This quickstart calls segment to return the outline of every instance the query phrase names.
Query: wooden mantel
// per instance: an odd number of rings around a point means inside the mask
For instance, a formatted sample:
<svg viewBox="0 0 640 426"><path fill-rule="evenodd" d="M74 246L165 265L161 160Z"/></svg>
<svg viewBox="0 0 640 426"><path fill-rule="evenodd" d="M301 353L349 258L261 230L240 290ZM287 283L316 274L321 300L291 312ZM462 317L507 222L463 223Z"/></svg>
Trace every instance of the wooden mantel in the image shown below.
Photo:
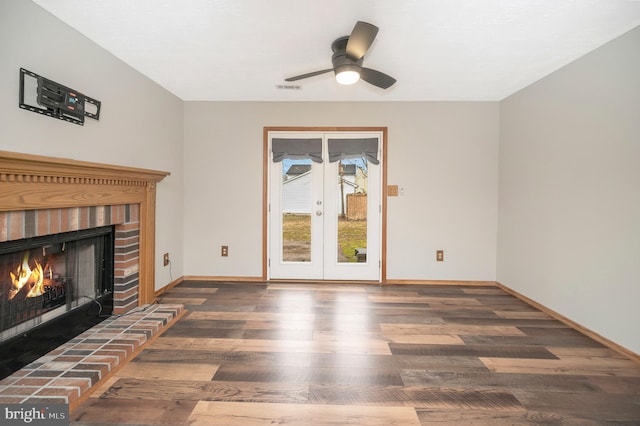
<svg viewBox="0 0 640 426"><path fill-rule="evenodd" d="M152 303L154 298L155 232L155 220L156 184L169 174L168 172L41 156L14 152L0 151L0 211L12 211L128 204L140 204L139 300L140 304Z"/></svg>

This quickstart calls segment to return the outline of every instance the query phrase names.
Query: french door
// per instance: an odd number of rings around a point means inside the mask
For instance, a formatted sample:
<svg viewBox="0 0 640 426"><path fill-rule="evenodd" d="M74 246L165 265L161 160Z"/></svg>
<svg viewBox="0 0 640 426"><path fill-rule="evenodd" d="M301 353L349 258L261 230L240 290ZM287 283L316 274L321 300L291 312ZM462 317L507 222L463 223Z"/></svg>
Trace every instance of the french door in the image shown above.
<svg viewBox="0 0 640 426"><path fill-rule="evenodd" d="M269 279L367 280L379 281L381 277L381 163L382 136L380 132L269 132L269 244Z"/></svg>

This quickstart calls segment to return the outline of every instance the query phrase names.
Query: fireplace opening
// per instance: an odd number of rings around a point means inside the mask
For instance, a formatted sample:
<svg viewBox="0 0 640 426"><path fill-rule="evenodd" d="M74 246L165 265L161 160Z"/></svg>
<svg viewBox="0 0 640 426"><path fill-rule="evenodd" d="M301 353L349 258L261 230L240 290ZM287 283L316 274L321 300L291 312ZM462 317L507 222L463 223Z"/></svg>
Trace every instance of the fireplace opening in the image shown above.
<svg viewBox="0 0 640 426"><path fill-rule="evenodd" d="M113 310L114 259L114 226L96 228L0 243L0 379L7 376L110 316Z"/></svg>

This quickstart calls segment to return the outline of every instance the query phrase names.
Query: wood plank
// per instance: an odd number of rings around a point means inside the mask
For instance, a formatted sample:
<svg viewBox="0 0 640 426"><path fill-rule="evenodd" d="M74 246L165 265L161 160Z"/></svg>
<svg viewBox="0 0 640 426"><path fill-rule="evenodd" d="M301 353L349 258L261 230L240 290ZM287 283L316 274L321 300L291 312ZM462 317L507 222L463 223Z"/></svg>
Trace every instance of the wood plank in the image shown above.
<svg viewBox="0 0 640 426"><path fill-rule="evenodd" d="M474 298L467 297L463 298L440 297L424 296L411 297L405 296L392 296L372 294L368 296L370 301L376 303L399 303L418 304L422 304L436 307L439 306L478 306L482 304Z"/></svg>
<svg viewBox="0 0 640 426"><path fill-rule="evenodd" d="M575 348L603 348L601 344L584 336L562 336L558 335L530 336L497 336L475 335L466 335L462 337L466 344L475 345L497 345L520 346L560 347ZM547 330L553 330L551 327Z"/></svg>
<svg viewBox="0 0 640 426"><path fill-rule="evenodd" d="M517 390L545 391L561 391L570 392L574 391L587 392L595 392L594 384L585 376L553 375L521 374L496 374L488 370L462 371L440 371L432 369L418 369L414 370L404 369L401 374L404 386L418 386L465 389L503 390L511 392Z"/></svg>
<svg viewBox="0 0 640 426"><path fill-rule="evenodd" d="M312 369L317 368L369 368L388 369L393 368L398 369L403 368L397 364L395 357L387 355L352 354L310 354L310 366Z"/></svg>
<svg viewBox="0 0 640 426"><path fill-rule="evenodd" d="M415 408L438 408L475 409L512 410L522 406L515 396L509 392L477 389L448 389L405 386L404 391L414 403Z"/></svg>
<svg viewBox="0 0 640 426"><path fill-rule="evenodd" d="M459 336L455 335L442 334L434 335L407 334L405 333L391 333L384 333L384 337L390 342L408 344L422 344L445 345L464 345L465 343Z"/></svg>
<svg viewBox="0 0 640 426"><path fill-rule="evenodd" d="M560 415L554 413L518 410L513 411L497 410L456 410L434 409L415 409L422 426L435 425L462 425L485 426L529 426L533 424L548 425L583 426L602 426L602 423L597 422L579 417Z"/></svg>
<svg viewBox="0 0 640 426"><path fill-rule="evenodd" d="M189 320L232 320L255 321L278 321L282 323L285 323L289 321L304 321L313 322L315 318L315 314L311 313L301 313L297 314L285 313L272 313L250 312L225 311L221 312L211 311L200 311L198 312L191 312L189 316Z"/></svg>
<svg viewBox="0 0 640 426"><path fill-rule="evenodd" d="M556 347L548 346L547 349L559 358L570 358L577 357L593 359L595 358L616 359L621 359L628 360L628 358L610 348L602 347L574 348L576 347Z"/></svg>
<svg viewBox="0 0 640 426"><path fill-rule="evenodd" d="M347 403L351 405L374 405L378 406L387 404L397 406L409 406L418 408L495 409L506 410L521 409L521 403L510 393L499 390L451 389L444 389L432 387L414 386L359 386L316 384L311 384L309 390L309 399L315 403Z"/></svg>
<svg viewBox="0 0 640 426"><path fill-rule="evenodd" d="M496 310L495 314L502 318L509 319L552 319L551 316L543 312L535 310L529 311L502 311Z"/></svg>
<svg viewBox="0 0 640 426"><path fill-rule="evenodd" d="M174 426L185 424L197 404L197 401L179 400L165 400L155 399L151 400L137 399L108 399L90 398L86 403L71 413L70 420L73 424L92 425L138 425L146 424Z"/></svg>
<svg viewBox="0 0 640 426"><path fill-rule="evenodd" d="M314 284L310 283L306 284L287 283L285 284L271 283L267 286L269 291L277 291L281 290L288 291L312 291L336 293L365 293L367 290L366 286L360 285L347 285L325 284Z"/></svg>
<svg viewBox="0 0 640 426"><path fill-rule="evenodd" d="M580 358L568 359L514 359L500 358L480 357L480 359L490 371L501 373L538 374L567 375L614 375L622 377L640 377L640 365L631 360L619 359L609 359L611 360Z"/></svg>
<svg viewBox="0 0 640 426"><path fill-rule="evenodd" d="M391 386L401 386L402 382L399 370L392 367L384 369L378 368L347 368L327 367L305 368L307 367L296 368L289 366L273 366L242 364L222 364L213 377L213 381L237 382L263 382L272 383L276 382L291 383L311 383L361 385L377 384Z"/></svg>
<svg viewBox="0 0 640 426"><path fill-rule="evenodd" d="M202 400L215 401L232 401L274 403L306 403L308 399L308 385L304 384L278 383L256 383L212 381L153 380L121 378L106 392L100 397L104 399L119 399L156 400L160 401L168 397L173 400L188 401L198 401Z"/></svg>
<svg viewBox="0 0 640 426"><path fill-rule="evenodd" d="M611 395L599 393L567 392L536 392L521 390L516 392L518 399L531 410L543 412L553 412L563 416L587 419L591 421L599 421L603 424L610 424L624 422L623 424L635 425L640 424L640 407L638 395Z"/></svg>
<svg viewBox="0 0 640 426"><path fill-rule="evenodd" d="M459 356L422 356L400 355L393 355L391 358L396 366L401 369L406 370L418 369L440 371L453 371L458 372L475 371L484 372L488 371L485 365L477 357Z"/></svg>
<svg viewBox="0 0 640 426"><path fill-rule="evenodd" d="M387 343L383 341L377 342L370 342L365 346L358 342L345 341L337 342L298 341L284 340L273 341L269 340L245 339L188 338L180 338L167 337L159 339L152 348L159 349L182 350L198 350L241 351L308 353L341 353L390 355L391 352Z"/></svg>
<svg viewBox="0 0 640 426"><path fill-rule="evenodd" d="M245 404L203 401L197 404L188 420L190 425L196 426L200 425L207 426L214 424L223 424L227 426L243 426L273 424L284 425L311 425L315 426L336 425L354 425L385 426L393 425L404 426L421 426L414 409L405 407L367 407L323 404L319 405L305 404Z"/></svg>
<svg viewBox="0 0 640 426"><path fill-rule="evenodd" d="M196 381L211 380L214 376L220 365L212 364L184 363L176 362L171 363L171 368L167 368L167 363L159 362L130 362L115 374L117 378L159 379L172 380L191 380Z"/></svg>
<svg viewBox="0 0 640 426"><path fill-rule="evenodd" d="M201 305L207 301L207 298L183 297L178 297L173 295L167 296L162 298L162 303L174 304L195 305Z"/></svg>
<svg viewBox="0 0 640 426"><path fill-rule="evenodd" d="M564 328L567 326L554 319L509 319L489 317L485 318L471 317L452 318L448 317L446 322L450 324L465 325L490 326L526 327L547 328Z"/></svg>
<svg viewBox="0 0 640 426"><path fill-rule="evenodd" d="M242 339L246 332L242 329L220 329L210 328L212 329L191 327L181 325L176 327L173 327L164 334L165 337L184 338L217 338Z"/></svg>
<svg viewBox="0 0 640 426"><path fill-rule="evenodd" d="M213 287L187 287L186 284L184 286L182 285L174 287L166 291L165 294L170 294L177 297L192 296L196 294L201 295L209 295L218 292L219 288Z"/></svg>
<svg viewBox="0 0 640 426"><path fill-rule="evenodd" d="M556 357L545 348L532 346L500 345L439 345L390 343L389 346L393 355L445 356L461 356L484 357L514 358L537 359L555 359Z"/></svg>
<svg viewBox="0 0 640 426"><path fill-rule="evenodd" d="M508 326L486 326L451 324L389 324L381 323L380 326L383 332L422 335L462 335L485 336L525 336L526 334L516 327Z"/></svg>
<svg viewBox="0 0 640 426"><path fill-rule="evenodd" d="M304 367L309 367L311 364L312 355L303 353L271 352L264 352L197 350L184 350L180 351L161 349L155 349L151 348L143 351L137 358L138 361L149 362L166 363L168 370L174 362L217 365L222 363L279 366Z"/></svg>

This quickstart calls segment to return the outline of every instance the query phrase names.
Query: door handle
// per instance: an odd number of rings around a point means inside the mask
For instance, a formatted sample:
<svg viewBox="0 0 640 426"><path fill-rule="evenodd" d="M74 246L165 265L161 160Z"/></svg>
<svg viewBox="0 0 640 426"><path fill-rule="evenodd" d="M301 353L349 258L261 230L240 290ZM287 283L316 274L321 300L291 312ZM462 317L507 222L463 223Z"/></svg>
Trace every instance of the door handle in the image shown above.
<svg viewBox="0 0 640 426"><path fill-rule="evenodd" d="M317 210L316 212L316 216L321 216L323 214L321 210Z"/></svg>

